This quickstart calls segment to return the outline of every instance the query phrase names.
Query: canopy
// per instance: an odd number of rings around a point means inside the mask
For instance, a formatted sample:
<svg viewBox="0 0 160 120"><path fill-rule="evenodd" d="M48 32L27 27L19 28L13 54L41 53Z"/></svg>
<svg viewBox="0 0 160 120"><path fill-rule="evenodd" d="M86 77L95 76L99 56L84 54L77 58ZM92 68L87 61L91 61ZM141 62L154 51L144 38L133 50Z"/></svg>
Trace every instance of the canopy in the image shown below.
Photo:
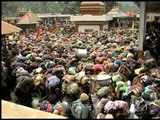
<svg viewBox="0 0 160 120"><path fill-rule="evenodd" d="M115 15L119 14L119 11L113 8L114 9L110 9L112 10L106 14L112 15Z"/></svg>
<svg viewBox="0 0 160 120"><path fill-rule="evenodd" d="M3 21L1 21L1 26L2 24L1 29L2 31L1 32L2 36L4 34L8 34L16 32L20 32L22 29L13 25Z"/></svg>
<svg viewBox="0 0 160 120"><path fill-rule="evenodd" d="M123 12L118 10L115 8L114 8L109 12L106 14L111 15L114 17L119 18L124 17L128 17L128 15Z"/></svg>
<svg viewBox="0 0 160 120"><path fill-rule="evenodd" d="M20 18L19 22L16 24L35 24L39 22L40 20L41 22L41 18L40 18L35 14L31 11L29 11L21 18Z"/></svg>

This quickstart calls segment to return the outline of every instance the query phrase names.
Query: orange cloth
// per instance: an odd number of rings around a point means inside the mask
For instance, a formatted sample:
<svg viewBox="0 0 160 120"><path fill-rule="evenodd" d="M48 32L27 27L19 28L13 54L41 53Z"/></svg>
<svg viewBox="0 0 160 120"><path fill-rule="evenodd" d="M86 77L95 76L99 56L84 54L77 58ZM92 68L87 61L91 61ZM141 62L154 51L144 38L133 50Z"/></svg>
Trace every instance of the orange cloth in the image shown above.
<svg viewBox="0 0 160 120"><path fill-rule="evenodd" d="M42 28L39 28L36 35L36 40L40 40L39 39L42 33Z"/></svg>

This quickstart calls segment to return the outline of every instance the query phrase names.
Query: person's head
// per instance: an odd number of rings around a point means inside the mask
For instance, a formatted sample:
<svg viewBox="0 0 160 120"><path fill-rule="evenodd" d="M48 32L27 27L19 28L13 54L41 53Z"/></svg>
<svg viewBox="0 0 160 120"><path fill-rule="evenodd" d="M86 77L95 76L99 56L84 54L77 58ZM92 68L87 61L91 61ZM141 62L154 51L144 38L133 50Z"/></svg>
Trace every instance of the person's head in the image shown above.
<svg viewBox="0 0 160 120"><path fill-rule="evenodd" d="M12 56L16 56L18 54L16 50L12 50Z"/></svg>
<svg viewBox="0 0 160 120"><path fill-rule="evenodd" d="M154 81L153 79L152 85L155 89L157 87L160 86L160 80L159 79L155 79Z"/></svg>
<svg viewBox="0 0 160 120"><path fill-rule="evenodd" d="M158 17L156 17L155 20L155 22L158 22Z"/></svg>
<svg viewBox="0 0 160 120"><path fill-rule="evenodd" d="M80 96L80 99L83 104L86 104L88 102L89 98L89 97L86 93L82 93Z"/></svg>

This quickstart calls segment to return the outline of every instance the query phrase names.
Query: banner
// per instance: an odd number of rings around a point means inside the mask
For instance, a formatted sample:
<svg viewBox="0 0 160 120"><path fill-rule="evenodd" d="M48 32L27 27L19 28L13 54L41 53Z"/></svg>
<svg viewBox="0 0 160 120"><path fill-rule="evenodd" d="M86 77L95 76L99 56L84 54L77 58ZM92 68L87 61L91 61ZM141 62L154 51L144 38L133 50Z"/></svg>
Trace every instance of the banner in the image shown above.
<svg viewBox="0 0 160 120"><path fill-rule="evenodd" d="M44 25L43 33L46 33L47 31L46 25L45 27Z"/></svg>
<svg viewBox="0 0 160 120"><path fill-rule="evenodd" d="M51 34L52 32L56 27L57 26L53 26L49 31Z"/></svg>
<svg viewBox="0 0 160 120"><path fill-rule="evenodd" d="M54 29L50 32L53 33L58 32L60 29L60 25L56 25L55 27L54 25Z"/></svg>
<svg viewBox="0 0 160 120"><path fill-rule="evenodd" d="M38 30L36 36L36 40L40 40L39 39L42 33L42 28L38 28Z"/></svg>

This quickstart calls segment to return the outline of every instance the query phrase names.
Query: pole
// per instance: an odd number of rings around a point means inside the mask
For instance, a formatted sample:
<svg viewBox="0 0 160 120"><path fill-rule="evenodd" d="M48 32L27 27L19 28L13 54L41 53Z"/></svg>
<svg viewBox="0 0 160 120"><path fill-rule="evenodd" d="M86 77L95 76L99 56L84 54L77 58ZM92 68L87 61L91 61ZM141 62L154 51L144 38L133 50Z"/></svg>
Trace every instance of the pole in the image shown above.
<svg viewBox="0 0 160 120"><path fill-rule="evenodd" d="M145 28L146 16L146 3L144 2L140 2L140 18L139 33L139 37L138 46L138 50L137 55L138 59L141 58L143 58L143 43L145 31L146 27Z"/></svg>
<svg viewBox="0 0 160 120"><path fill-rule="evenodd" d="M4 35L3 38L4 46L5 50L7 50L6 37L6 35Z"/></svg>

